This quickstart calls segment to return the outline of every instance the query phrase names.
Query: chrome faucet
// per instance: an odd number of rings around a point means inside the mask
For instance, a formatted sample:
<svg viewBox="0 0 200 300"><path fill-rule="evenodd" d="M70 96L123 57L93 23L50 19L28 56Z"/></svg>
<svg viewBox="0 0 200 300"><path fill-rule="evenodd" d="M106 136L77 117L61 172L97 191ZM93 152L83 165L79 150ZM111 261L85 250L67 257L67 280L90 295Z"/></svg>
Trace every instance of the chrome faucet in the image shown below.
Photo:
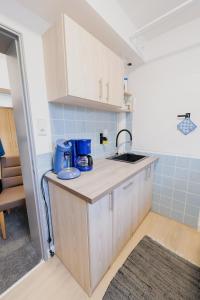
<svg viewBox="0 0 200 300"><path fill-rule="evenodd" d="M117 152L116 153L118 156L118 139L121 132L127 132L130 136L130 142L132 142L132 136L131 132L127 129L123 129L119 131L116 137L116 146Z"/></svg>

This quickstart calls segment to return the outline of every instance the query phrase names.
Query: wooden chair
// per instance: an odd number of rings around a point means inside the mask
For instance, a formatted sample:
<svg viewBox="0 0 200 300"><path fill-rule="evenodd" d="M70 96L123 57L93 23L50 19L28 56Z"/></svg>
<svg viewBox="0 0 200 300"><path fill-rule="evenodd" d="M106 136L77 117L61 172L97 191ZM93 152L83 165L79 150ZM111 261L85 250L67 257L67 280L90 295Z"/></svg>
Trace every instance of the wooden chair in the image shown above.
<svg viewBox="0 0 200 300"><path fill-rule="evenodd" d="M0 222L2 234L3 239L6 239L6 228L4 215L4 211L9 210L18 206L25 204L25 196L21 171L20 161L19 157L15 156L9 157L1 157L0 160L1 167L0 165L1 174L0 178L1 182L1 187L2 187L0 195Z"/></svg>

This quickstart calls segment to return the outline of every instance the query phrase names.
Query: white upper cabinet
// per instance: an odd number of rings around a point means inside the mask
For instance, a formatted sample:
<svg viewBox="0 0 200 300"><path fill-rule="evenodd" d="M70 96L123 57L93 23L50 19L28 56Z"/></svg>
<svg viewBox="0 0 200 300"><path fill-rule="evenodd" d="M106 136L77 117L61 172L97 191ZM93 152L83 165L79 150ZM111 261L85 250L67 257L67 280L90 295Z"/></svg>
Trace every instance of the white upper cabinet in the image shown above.
<svg viewBox="0 0 200 300"><path fill-rule="evenodd" d="M124 65L122 60L116 55L108 49L108 69L109 67L108 74L108 81L107 85L108 89L108 103L115 105L122 106L123 104L123 99L124 95L123 84Z"/></svg>
<svg viewBox="0 0 200 300"><path fill-rule="evenodd" d="M66 17L64 22L65 30L65 45L67 58L66 65L67 70L68 90L69 94L72 96L98 101L99 97L98 90L98 73L98 64L97 66L98 61L96 55L98 55L99 50L96 41L88 32L84 30L77 24L70 19ZM96 71L96 73L93 72Z"/></svg>
<svg viewBox="0 0 200 300"><path fill-rule="evenodd" d="M55 101L59 102L85 106L89 106L111 110L119 110L122 105L123 99L123 82L124 70L123 61L119 57L83 28L67 16L62 16L58 23L44 34L43 39L46 76L46 81L48 97L49 101Z"/></svg>

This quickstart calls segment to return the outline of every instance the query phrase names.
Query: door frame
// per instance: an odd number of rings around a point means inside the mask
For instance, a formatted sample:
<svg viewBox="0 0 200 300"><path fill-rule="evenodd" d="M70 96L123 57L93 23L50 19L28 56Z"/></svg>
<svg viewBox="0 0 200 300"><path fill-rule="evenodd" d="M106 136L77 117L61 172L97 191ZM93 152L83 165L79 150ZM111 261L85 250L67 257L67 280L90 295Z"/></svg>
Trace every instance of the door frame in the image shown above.
<svg viewBox="0 0 200 300"><path fill-rule="evenodd" d="M28 88L28 83L25 64L24 51L23 35L9 27L4 25L0 22L0 34L6 35L12 39L15 44L17 62L18 62L20 78L19 77L21 88L20 86L20 91L22 95L22 99L20 104L23 110L24 119L26 128L26 136L28 147L28 152L30 163L29 167L30 167L32 185L34 197L36 218L37 222L37 237L39 242L39 246L37 250L39 255L40 255L41 259L47 260L48 258L47 244L45 228L42 224L44 225L46 221L44 216L43 211L39 202L41 198L40 183L38 180L37 171L37 159L35 143L33 131L32 115L28 113L31 111L29 91ZM24 164L28 164L28 162L24 162ZM23 156L20 160L23 161Z"/></svg>

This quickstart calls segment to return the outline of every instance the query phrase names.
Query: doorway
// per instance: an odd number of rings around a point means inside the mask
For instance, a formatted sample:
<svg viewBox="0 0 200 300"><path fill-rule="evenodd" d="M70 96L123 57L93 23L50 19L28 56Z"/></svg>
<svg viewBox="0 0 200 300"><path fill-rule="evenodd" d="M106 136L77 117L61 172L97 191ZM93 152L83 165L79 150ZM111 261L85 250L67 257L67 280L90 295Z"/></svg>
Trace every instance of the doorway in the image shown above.
<svg viewBox="0 0 200 300"><path fill-rule="evenodd" d="M2 133L2 144L5 154L0 157L1 169L2 173L0 179L1 188L0 199L0 215L4 217L6 228L1 224L0 251L0 294L10 287L36 265L45 257L45 241L41 218L42 218L39 207L39 183L37 177L36 155L33 136L28 92L28 88L26 82L26 76L23 57L23 44L21 35L5 27L0 25L0 53L6 57L6 61L9 80L9 86L0 86L0 94L10 94L11 102L11 107L1 107L0 101L0 113L2 117L0 126L6 123L5 128L5 134ZM13 187L4 183L10 181L15 181L15 185L18 193L23 189L24 193L24 201L15 207L15 205L11 206L4 206L5 198L8 203L8 195ZM10 171L11 179L4 178ZM5 140L5 135L7 135L7 143ZM18 182L21 175L22 181ZM17 182L13 178L18 177ZM3 198L4 193L7 196ZM21 171L20 175L19 167Z"/></svg>

